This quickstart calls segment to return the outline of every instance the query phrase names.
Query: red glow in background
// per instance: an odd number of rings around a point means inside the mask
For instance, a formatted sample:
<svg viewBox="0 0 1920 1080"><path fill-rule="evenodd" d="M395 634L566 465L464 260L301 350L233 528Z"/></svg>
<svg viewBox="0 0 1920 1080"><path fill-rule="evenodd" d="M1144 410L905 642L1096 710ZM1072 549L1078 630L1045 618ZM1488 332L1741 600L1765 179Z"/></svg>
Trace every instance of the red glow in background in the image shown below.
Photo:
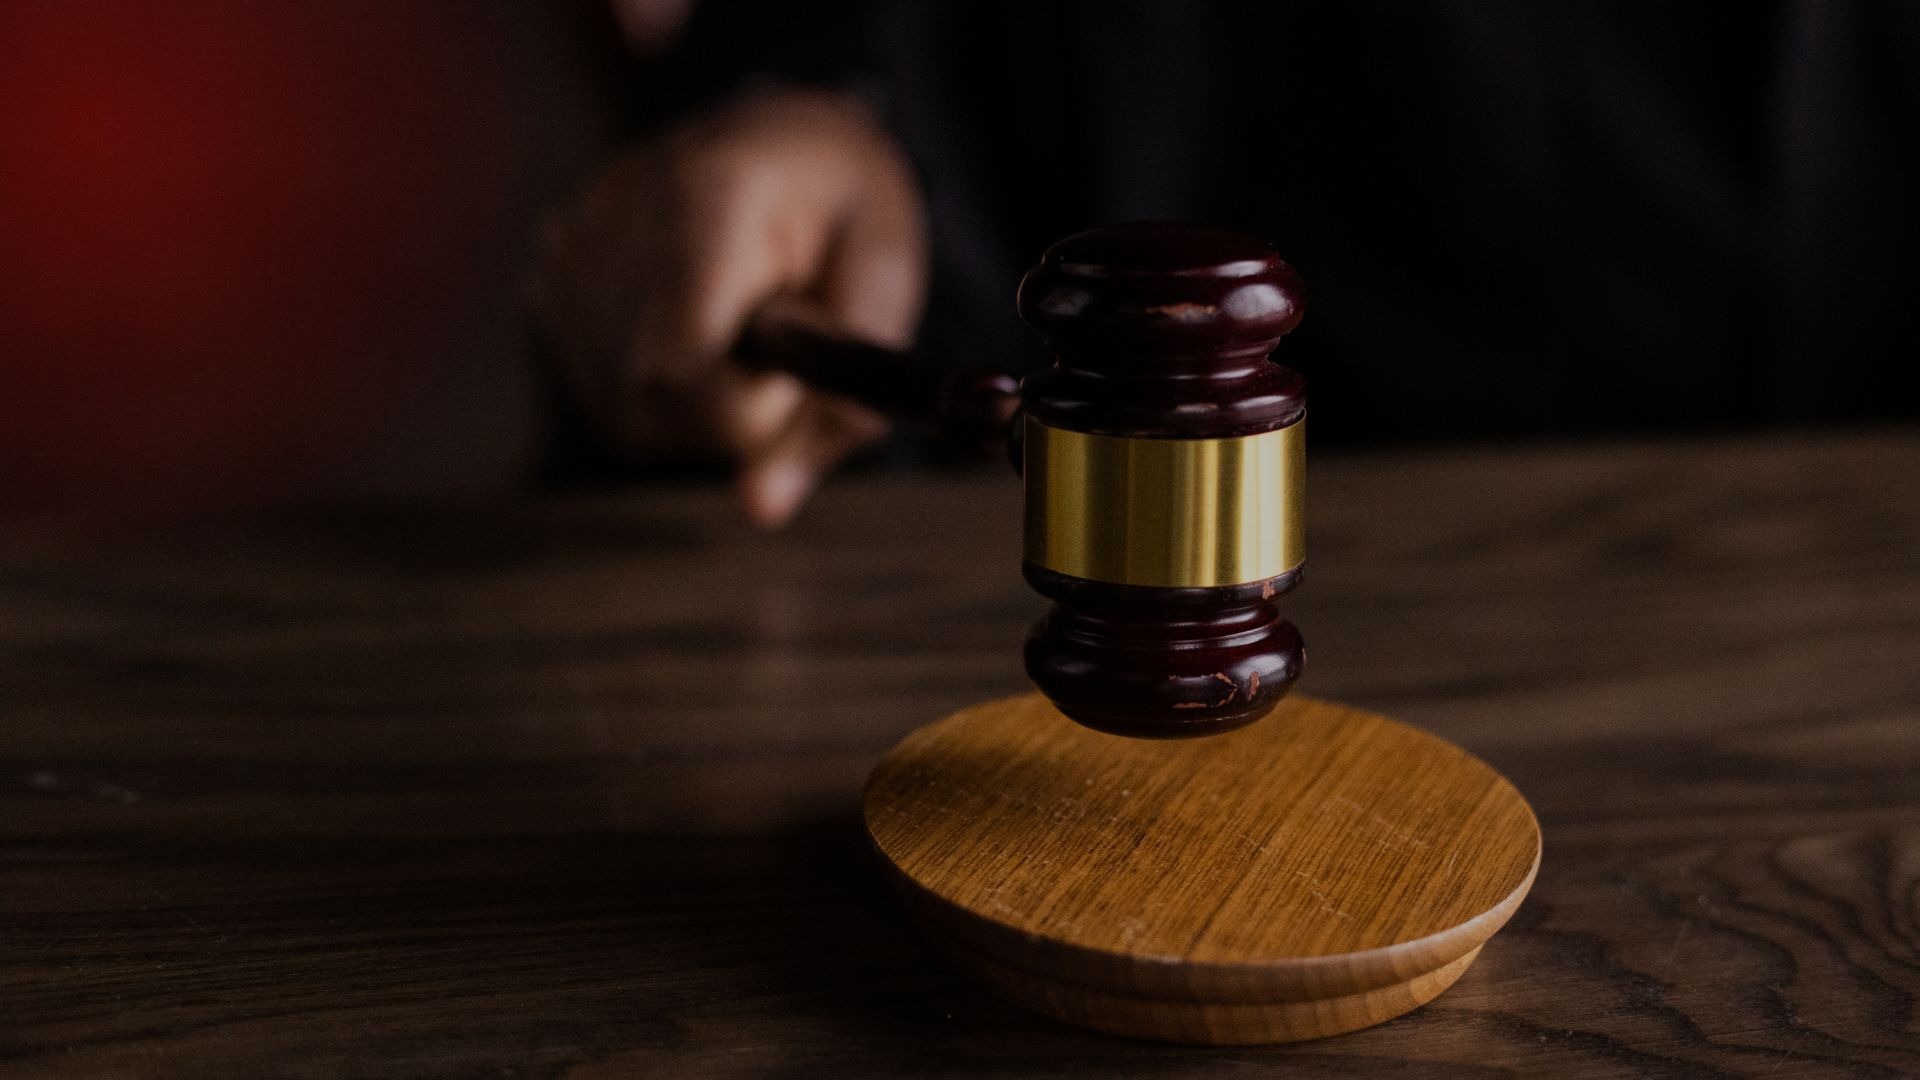
<svg viewBox="0 0 1920 1080"><path fill-rule="evenodd" d="M541 5L467 4L240 5L41 2L0 5L0 510L53 504L146 513L247 504L314 489L406 487L408 481L466 483L524 452L496 422L462 427L439 420L446 397L523 393L514 298L540 204L552 201L589 140L580 86L567 86L561 31L527 14Z"/></svg>

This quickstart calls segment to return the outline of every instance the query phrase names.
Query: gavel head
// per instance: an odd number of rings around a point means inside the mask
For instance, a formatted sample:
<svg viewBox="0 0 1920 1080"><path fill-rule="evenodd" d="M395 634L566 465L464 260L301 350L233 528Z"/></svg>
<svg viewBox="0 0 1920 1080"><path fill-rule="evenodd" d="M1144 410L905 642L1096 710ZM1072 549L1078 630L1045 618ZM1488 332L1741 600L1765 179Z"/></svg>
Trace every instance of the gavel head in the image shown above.
<svg viewBox="0 0 1920 1080"><path fill-rule="evenodd" d="M1132 224L1080 233L1051 247L1020 284L1019 312L1045 339L1056 362L1024 380L1025 577L1055 605L1028 638L1024 657L1030 679L1071 719L1098 730L1143 738L1206 735L1238 728L1261 718L1287 693L1302 671L1303 642L1274 602L1302 576L1303 379L1267 355L1301 319L1304 295L1299 277L1264 243L1237 233L1167 224Z"/></svg>

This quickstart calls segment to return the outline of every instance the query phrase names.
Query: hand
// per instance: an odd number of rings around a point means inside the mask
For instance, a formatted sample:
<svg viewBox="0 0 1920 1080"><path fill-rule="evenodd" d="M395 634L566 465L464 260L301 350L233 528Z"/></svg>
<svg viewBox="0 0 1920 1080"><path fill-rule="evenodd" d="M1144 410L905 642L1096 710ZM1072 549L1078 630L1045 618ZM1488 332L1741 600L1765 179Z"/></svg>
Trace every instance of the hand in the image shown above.
<svg viewBox="0 0 1920 1080"><path fill-rule="evenodd" d="M775 293L796 291L814 298L853 332L890 348L908 347L925 297L926 241L921 196L905 156L856 99L826 92L781 91L757 95L683 124L621 157L596 177L582 198L548 225L532 290L533 303L557 346L570 388L603 438L617 451L638 458L717 454L739 463L738 492L751 518L769 528L785 523L835 464L886 435L888 421L860 405L812 390L785 373L747 372L728 356L752 311Z"/></svg>

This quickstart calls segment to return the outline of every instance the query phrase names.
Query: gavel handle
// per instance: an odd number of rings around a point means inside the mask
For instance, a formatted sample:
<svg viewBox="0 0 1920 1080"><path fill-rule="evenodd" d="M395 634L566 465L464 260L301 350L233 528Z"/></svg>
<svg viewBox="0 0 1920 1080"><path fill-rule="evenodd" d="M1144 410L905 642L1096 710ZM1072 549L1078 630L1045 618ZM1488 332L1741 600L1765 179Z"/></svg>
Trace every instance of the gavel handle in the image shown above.
<svg viewBox="0 0 1920 1080"><path fill-rule="evenodd" d="M749 321L735 347L735 358L752 369L787 371L820 390L858 401L891 418L931 426L949 441L967 448L996 449L1006 445L1019 404L1017 379L1007 373L982 369L952 371L912 351L897 351L860 339L816 303L788 293L767 300Z"/></svg>

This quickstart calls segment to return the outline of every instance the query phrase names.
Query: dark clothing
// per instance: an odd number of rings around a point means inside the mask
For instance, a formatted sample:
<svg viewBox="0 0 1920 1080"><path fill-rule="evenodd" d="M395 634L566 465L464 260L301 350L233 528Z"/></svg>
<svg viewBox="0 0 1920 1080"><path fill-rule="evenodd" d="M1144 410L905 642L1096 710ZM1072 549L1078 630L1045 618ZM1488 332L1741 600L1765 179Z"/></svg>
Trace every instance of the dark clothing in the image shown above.
<svg viewBox="0 0 1920 1080"><path fill-rule="evenodd" d="M1118 220L1175 219L1234 225L1265 235L1307 279L1307 320L1276 354L1309 376L1316 440L1574 432L1920 416L1911 361L1920 263L1920 6L1897 2L1535 4L1529 0L1317 3L1112 0L776 5L708 0L678 62L718 86L737 75L853 82L874 91L921 171L929 200L936 260L923 346L960 362L1032 362L1035 344L1012 310L1014 283L1048 243L1083 227Z"/></svg>

